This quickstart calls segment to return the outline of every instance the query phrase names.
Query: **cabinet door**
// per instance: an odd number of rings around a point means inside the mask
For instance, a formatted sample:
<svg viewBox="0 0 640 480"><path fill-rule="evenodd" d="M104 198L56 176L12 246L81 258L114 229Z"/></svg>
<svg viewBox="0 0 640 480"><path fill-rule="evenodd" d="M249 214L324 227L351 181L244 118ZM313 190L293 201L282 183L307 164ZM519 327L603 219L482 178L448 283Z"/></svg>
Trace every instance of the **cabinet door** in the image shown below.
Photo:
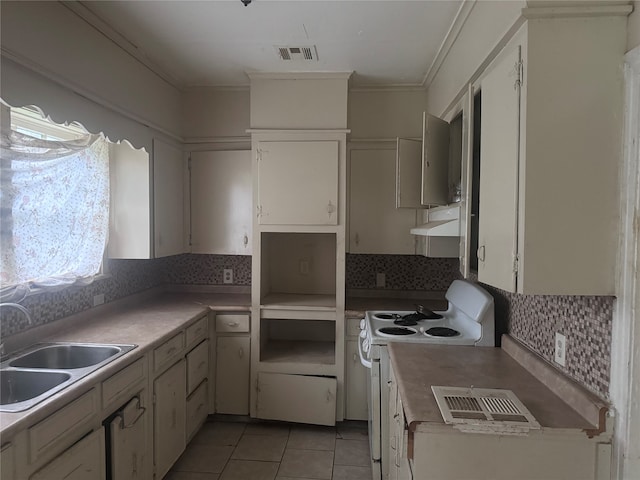
<svg viewBox="0 0 640 480"><path fill-rule="evenodd" d="M245 415L249 414L250 357L250 336L219 336L217 340L216 383L216 413Z"/></svg>
<svg viewBox="0 0 640 480"><path fill-rule="evenodd" d="M423 141L422 170L422 188L421 203L425 206L447 205L448 201L448 174L449 152L449 124L443 120L431 115L423 113Z"/></svg>
<svg viewBox="0 0 640 480"><path fill-rule="evenodd" d="M421 178L422 160L422 142L411 139L397 138L396 153L396 208L422 208L421 200L422 184Z"/></svg>
<svg viewBox="0 0 640 480"><path fill-rule="evenodd" d="M106 476L105 466L106 464L105 458L104 429L102 428L88 435L61 454L29 478L33 480L104 480Z"/></svg>
<svg viewBox="0 0 640 480"><path fill-rule="evenodd" d="M260 372L258 376L257 403L257 418L323 425L335 425L337 382L335 378L303 375L268 373Z"/></svg>
<svg viewBox="0 0 640 480"><path fill-rule="evenodd" d="M516 282L515 262L517 250L517 230L518 196L520 101L518 89L514 88L516 80L516 71L520 58L520 46L504 52L498 57L481 83L481 136L480 157L481 165L480 178L478 276L479 281L510 292L515 292Z"/></svg>
<svg viewBox="0 0 640 480"><path fill-rule="evenodd" d="M152 237L151 228L151 162L149 154L144 149L136 150L125 142L118 144L109 143L110 206L110 212L109 239L107 248L108 258L121 259L151 259L152 252L151 241Z"/></svg>
<svg viewBox="0 0 640 480"><path fill-rule="evenodd" d="M338 225L338 195L339 141L270 141L258 143L258 205L259 223L263 225Z"/></svg>
<svg viewBox="0 0 640 480"><path fill-rule="evenodd" d="M184 253L186 251L185 246L184 200L185 194L184 184L185 182L186 164L183 153L179 148L154 138L153 145L153 172L154 194L154 240L156 258Z"/></svg>
<svg viewBox="0 0 640 480"><path fill-rule="evenodd" d="M147 460L151 454L147 438L147 425L149 414L141 404L141 398L133 398L123 409L123 413L115 417L109 425L111 436L111 475L110 480L135 480L147 478Z"/></svg>
<svg viewBox="0 0 640 480"><path fill-rule="evenodd" d="M361 364L358 352L358 340L348 340L346 343L346 377L345 381L346 389L346 409L345 418L351 420L367 420L368 416L367 397L367 381L366 381L368 370Z"/></svg>
<svg viewBox="0 0 640 480"><path fill-rule="evenodd" d="M186 375L185 361L181 360L154 381L154 396L155 400L154 411L154 461L156 469L156 478L163 478L184 450L186 443Z"/></svg>
<svg viewBox="0 0 640 480"><path fill-rule="evenodd" d="M223 151L191 152L191 253L239 255L251 255L252 213L252 196L251 151Z"/></svg>
<svg viewBox="0 0 640 480"><path fill-rule="evenodd" d="M415 254L415 239L408 231L416 225L416 209L396 209L395 162L395 154L394 150L369 149L371 150L351 150L350 156L349 205L349 252L365 254Z"/></svg>
<svg viewBox="0 0 640 480"><path fill-rule="evenodd" d="M15 447L11 444L3 445L0 451L0 480L13 480L15 477Z"/></svg>

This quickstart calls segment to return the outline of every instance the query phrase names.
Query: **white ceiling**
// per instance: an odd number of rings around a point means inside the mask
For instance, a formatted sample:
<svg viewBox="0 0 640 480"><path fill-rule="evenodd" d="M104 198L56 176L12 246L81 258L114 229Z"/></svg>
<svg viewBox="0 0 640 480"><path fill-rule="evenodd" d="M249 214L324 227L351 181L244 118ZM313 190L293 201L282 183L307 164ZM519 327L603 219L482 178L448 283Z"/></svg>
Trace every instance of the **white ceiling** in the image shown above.
<svg viewBox="0 0 640 480"><path fill-rule="evenodd" d="M304 0L254 0L246 7L238 0L194 1L110 1L78 2L71 8L159 74L180 88L203 86L247 86L249 82L246 71L284 72L291 71L353 71L352 86L422 86L431 66L461 7L462 0L340 0L326 1ZM316 45L318 61L281 61L275 48L276 45L306 46Z"/></svg>

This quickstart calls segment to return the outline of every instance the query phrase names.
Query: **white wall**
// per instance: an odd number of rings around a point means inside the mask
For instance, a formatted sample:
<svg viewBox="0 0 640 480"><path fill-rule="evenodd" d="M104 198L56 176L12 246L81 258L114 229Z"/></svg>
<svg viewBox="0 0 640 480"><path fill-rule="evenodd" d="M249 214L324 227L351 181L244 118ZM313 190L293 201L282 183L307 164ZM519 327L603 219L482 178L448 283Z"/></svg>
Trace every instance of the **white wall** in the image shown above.
<svg viewBox="0 0 640 480"><path fill-rule="evenodd" d="M0 3L1 13L1 36L3 59L7 56L28 67L60 82L74 91L136 118L141 122L173 135L181 135L181 93L122 50L62 4L57 2L4 2ZM21 88L19 84L12 84L11 89Z"/></svg>
<svg viewBox="0 0 640 480"><path fill-rule="evenodd" d="M213 137L219 137L245 139L249 139L249 135L246 131L250 126L250 93L248 88L238 89L194 88L183 93L183 109L182 113L183 129L183 134L187 142L207 140Z"/></svg>
<svg viewBox="0 0 640 480"><path fill-rule="evenodd" d="M629 51L638 46L640 46L640 0L633 1L633 7L634 9L632 13L628 18L628 28L627 43L627 47L626 51Z"/></svg>
<svg viewBox="0 0 640 480"><path fill-rule="evenodd" d="M428 88L428 99L429 112L437 116L442 116L449 105L499 42L514 25L520 16L521 9L526 7L526 1L479 0L475 3L457 39Z"/></svg>
<svg viewBox="0 0 640 480"><path fill-rule="evenodd" d="M350 91L348 99L348 126L351 130L350 139L374 139L402 137L413 137L422 138L422 113L426 108L426 93L422 88L413 90L376 90L372 91L362 90Z"/></svg>

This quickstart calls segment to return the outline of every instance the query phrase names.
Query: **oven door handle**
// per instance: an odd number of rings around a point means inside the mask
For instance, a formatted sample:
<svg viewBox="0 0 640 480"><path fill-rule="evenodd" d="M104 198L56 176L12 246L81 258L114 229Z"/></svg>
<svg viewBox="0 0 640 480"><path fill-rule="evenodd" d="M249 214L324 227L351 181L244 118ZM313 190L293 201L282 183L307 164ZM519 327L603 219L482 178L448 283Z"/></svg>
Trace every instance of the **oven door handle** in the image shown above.
<svg viewBox="0 0 640 480"><path fill-rule="evenodd" d="M362 348L362 344L365 340L365 338L359 337L358 340L358 350L360 358L361 364L365 367L369 369L373 368L372 367L372 363L370 360L366 360L364 357L363 349Z"/></svg>

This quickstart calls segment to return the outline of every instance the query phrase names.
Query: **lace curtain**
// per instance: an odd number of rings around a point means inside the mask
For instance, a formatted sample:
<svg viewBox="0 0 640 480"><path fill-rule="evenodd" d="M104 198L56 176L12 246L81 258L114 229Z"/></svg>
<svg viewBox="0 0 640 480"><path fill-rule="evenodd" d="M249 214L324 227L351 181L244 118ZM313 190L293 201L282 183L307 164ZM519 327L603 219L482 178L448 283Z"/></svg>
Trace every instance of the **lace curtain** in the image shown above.
<svg viewBox="0 0 640 480"><path fill-rule="evenodd" d="M2 134L0 157L0 286L3 297L29 286L58 286L90 281L95 274L99 273L107 240L109 219L109 178L108 145L103 136L89 134L71 141L43 140L13 131Z"/></svg>

